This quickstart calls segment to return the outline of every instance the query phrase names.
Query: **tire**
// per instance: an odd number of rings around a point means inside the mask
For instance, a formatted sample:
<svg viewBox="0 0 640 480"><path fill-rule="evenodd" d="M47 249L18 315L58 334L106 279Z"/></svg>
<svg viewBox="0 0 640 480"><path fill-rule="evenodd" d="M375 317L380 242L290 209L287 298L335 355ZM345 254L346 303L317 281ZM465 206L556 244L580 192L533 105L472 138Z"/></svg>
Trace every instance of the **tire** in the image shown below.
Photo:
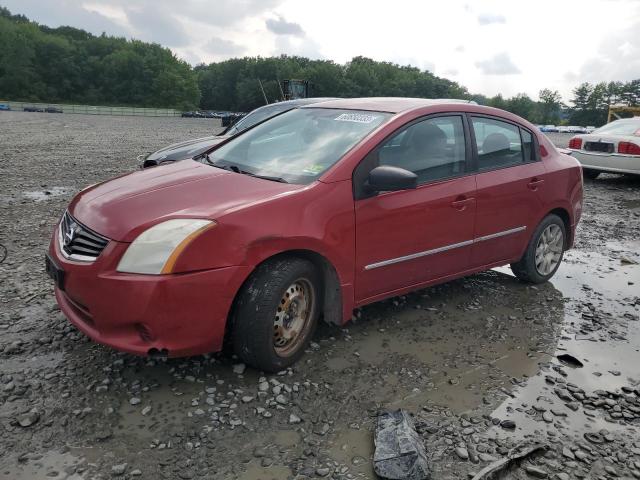
<svg viewBox="0 0 640 480"><path fill-rule="evenodd" d="M232 343L234 352L246 363L260 370L268 372L278 372L292 365L302 356L307 345L315 331L320 313L320 305L321 293L319 276L313 264L307 260L291 257L269 261L257 268L243 287L238 297L234 308L232 330ZM300 332L295 337L295 341L287 337L296 331ZM286 305L283 311L280 305ZM307 314L302 315L301 310Z"/></svg>
<svg viewBox="0 0 640 480"><path fill-rule="evenodd" d="M593 180L597 178L600 174L601 172L597 170L589 169L584 169L583 167L583 176L586 178Z"/></svg>
<svg viewBox="0 0 640 480"><path fill-rule="evenodd" d="M562 219L558 216L554 214L549 214L542 221L535 230L530 240L526 250L523 256L518 262L511 264L511 268L516 277L522 281L529 283L539 284L547 281L555 274L562 261L567 242L567 236L566 227ZM541 255L542 262L536 262L536 253L539 248L541 252L545 250L544 242L549 245L545 253ZM557 239L556 232L561 232L561 238ZM545 238L540 240L544 234ZM542 246L539 244L543 242Z"/></svg>

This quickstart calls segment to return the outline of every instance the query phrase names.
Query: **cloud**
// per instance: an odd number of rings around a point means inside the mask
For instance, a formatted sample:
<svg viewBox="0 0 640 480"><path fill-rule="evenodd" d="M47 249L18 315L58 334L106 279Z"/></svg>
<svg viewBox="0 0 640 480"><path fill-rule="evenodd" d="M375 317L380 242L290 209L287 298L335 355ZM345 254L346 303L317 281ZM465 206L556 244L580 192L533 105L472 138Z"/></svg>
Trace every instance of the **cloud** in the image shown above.
<svg viewBox="0 0 640 480"><path fill-rule="evenodd" d="M304 36L304 31L301 26L297 23L291 22L286 21L282 16L278 16L276 19L270 18L266 20L266 26L268 30L278 35Z"/></svg>
<svg viewBox="0 0 640 480"><path fill-rule="evenodd" d="M640 77L640 34L640 19L628 28L611 32L598 48L596 52L582 64L577 75L582 81L594 82L611 81L629 81Z"/></svg>
<svg viewBox="0 0 640 480"><path fill-rule="evenodd" d="M474 63L484 74L491 75L508 75L520 73L520 69L513 63L508 53L504 52L495 55L488 59Z"/></svg>
<svg viewBox="0 0 640 480"><path fill-rule="evenodd" d="M485 26L483 25L498 24L502 24L506 23L506 19L503 15L499 14L488 13L478 14L477 19L479 24Z"/></svg>
<svg viewBox="0 0 640 480"><path fill-rule="evenodd" d="M133 10L127 11L127 18L132 27L140 38L153 41L161 44L176 47L184 46L190 43L190 36L182 23L178 22L167 10L161 9L147 9L143 10Z"/></svg>
<svg viewBox="0 0 640 480"><path fill-rule="evenodd" d="M234 42L220 37L214 36L209 41L204 47L207 52L215 56L219 56L223 57L234 56L242 55L245 51L245 47L239 45Z"/></svg>

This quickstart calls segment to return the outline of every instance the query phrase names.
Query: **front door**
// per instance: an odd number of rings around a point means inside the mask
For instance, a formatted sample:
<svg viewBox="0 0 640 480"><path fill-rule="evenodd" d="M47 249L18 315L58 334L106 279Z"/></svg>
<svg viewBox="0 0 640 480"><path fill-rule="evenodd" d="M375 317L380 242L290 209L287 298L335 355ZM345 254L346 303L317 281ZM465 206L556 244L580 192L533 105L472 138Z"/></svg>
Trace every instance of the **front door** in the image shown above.
<svg viewBox="0 0 640 480"><path fill-rule="evenodd" d="M476 194L475 178L470 167L471 153L467 142L468 132L464 115L446 114L414 122L387 140L368 156L354 173L354 182L361 182L372 168L379 165L391 165L413 171L418 177L417 189L383 193L367 198L359 198L356 187L355 217L356 221L356 301L360 302L393 294L397 290L460 272L468 268L473 240Z"/></svg>

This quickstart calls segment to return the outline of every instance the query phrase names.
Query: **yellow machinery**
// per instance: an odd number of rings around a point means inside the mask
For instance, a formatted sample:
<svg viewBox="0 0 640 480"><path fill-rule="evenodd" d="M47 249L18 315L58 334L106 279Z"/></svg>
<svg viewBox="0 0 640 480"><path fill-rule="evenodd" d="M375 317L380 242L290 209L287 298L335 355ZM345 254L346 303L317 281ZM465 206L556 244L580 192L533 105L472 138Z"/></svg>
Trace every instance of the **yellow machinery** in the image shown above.
<svg viewBox="0 0 640 480"><path fill-rule="evenodd" d="M640 116L640 106L633 107L629 106L609 106L608 117L607 123L617 119L627 118L618 114L630 113L632 117L633 116Z"/></svg>

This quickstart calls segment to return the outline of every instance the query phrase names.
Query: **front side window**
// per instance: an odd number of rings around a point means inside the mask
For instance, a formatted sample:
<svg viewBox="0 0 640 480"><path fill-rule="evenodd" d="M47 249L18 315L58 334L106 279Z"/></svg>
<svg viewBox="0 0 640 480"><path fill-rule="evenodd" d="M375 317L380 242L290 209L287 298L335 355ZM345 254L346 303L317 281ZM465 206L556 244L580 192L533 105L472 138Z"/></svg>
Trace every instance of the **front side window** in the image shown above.
<svg viewBox="0 0 640 480"><path fill-rule="evenodd" d="M224 168L229 167L235 170L255 175L275 177L290 183L307 184L315 180L369 133L390 117L390 113L351 110L312 108L302 108L292 110L270 119L234 138L208 155L208 162Z"/></svg>
<svg viewBox="0 0 640 480"><path fill-rule="evenodd" d="M465 173L466 165L465 137L462 117L457 115L431 118L414 124L403 130L386 141L378 150L379 164L395 166L411 171L417 175L419 184L453 177Z"/></svg>
<svg viewBox="0 0 640 480"><path fill-rule="evenodd" d="M520 135L520 130L517 126L497 120L486 118L472 117L472 122L478 155L478 169L481 171L489 170L522 164L524 162L522 142Z"/></svg>

